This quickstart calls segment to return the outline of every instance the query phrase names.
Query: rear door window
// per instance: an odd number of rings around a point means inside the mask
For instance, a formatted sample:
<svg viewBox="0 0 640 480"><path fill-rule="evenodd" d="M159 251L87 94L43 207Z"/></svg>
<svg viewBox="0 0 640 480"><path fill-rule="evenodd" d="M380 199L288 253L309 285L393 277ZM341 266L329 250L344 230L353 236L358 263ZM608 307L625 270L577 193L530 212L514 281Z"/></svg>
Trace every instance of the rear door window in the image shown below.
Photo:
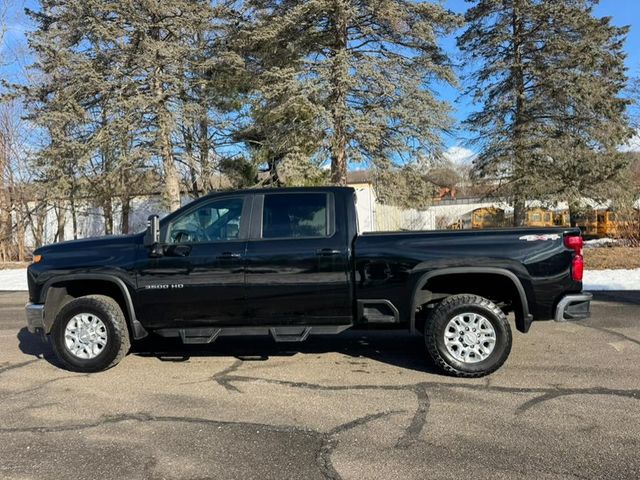
<svg viewBox="0 0 640 480"><path fill-rule="evenodd" d="M330 235L330 228L328 202L328 195L324 193L289 193L285 194L266 194L264 198L262 225L262 238L268 239L281 238L309 238L326 237Z"/></svg>

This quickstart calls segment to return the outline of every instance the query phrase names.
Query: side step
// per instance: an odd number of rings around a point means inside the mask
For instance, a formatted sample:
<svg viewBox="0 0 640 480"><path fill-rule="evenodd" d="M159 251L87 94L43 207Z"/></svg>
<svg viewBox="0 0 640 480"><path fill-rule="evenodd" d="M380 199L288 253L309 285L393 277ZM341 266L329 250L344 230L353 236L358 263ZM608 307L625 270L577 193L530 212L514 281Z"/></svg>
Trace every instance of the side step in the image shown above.
<svg viewBox="0 0 640 480"><path fill-rule="evenodd" d="M183 343L186 344L204 344L213 343L219 335L221 331L221 328L187 328L183 329L179 329L179 334Z"/></svg>
<svg viewBox="0 0 640 480"><path fill-rule="evenodd" d="M188 344L206 344L214 342L218 337L227 336L271 335L275 342L301 342L307 339L310 334L323 334L325 335L336 334L348 329L353 325L326 325L304 326L269 326L259 327L255 326L239 327L200 327L178 328L166 328L153 331L163 337L180 337L183 343Z"/></svg>
<svg viewBox="0 0 640 480"><path fill-rule="evenodd" d="M271 335L276 342L300 342L305 341L311 331L311 327L273 327L269 329Z"/></svg>

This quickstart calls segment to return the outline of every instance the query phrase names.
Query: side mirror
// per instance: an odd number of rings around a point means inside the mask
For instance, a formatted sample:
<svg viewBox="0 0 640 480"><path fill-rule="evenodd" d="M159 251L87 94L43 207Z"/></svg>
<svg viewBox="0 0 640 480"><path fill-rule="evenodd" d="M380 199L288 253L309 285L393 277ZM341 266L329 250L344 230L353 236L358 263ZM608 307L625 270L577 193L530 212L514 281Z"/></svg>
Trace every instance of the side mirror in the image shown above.
<svg viewBox="0 0 640 480"><path fill-rule="evenodd" d="M153 256L160 256L160 230L159 219L158 215L152 215L148 217L147 225L147 229L144 238L144 246L151 249L150 254Z"/></svg>

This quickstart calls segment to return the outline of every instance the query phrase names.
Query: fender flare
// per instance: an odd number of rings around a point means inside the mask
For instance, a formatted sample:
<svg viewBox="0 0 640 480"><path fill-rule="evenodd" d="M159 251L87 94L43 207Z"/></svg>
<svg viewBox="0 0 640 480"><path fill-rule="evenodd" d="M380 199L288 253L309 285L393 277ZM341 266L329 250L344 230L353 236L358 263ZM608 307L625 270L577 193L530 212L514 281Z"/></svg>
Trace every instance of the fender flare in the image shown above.
<svg viewBox="0 0 640 480"><path fill-rule="evenodd" d="M529 330L533 317L530 313L526 292L519 278L512 272L504 268L488 267L450 267L452 268L435 269L421 275L413 288L411 301L410 324L410 330L412 334L416 334L415 315L417 307L418 292L427 284L430 279L439 276L456 274L475 273L500 275L509 279L515 286L519 296L522 309L521 316L516 315L516 326L519 331L525 333Z"/></svg>
<svg viewBox="0 0 640 480"><path fill-rule="evenodd" d="M67 274L53 277L46 281L43 286L41 296L44 304L46 304L46 299L50 288L54 285L58 283L82 280L96 280L109 282L117 286L120 290L123 296L126 306L131 329L134 339L140 339L145 337L149 334L137 318L132 298L129 290L123 280L116 276L111 274L85 273L78 273L76 274ZM51 319L48 323L45 319L45 332L48 333L51 329L53 322Z"/></svg>

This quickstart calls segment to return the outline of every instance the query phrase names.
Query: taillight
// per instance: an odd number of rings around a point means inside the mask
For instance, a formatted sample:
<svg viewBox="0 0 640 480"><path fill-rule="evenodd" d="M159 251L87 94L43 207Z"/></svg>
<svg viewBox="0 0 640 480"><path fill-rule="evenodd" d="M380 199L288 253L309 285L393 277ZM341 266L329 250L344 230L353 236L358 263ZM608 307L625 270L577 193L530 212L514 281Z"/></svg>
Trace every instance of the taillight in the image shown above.
<svg viewBox="0 0 640 480"><path fill-rule="evenodd" d="M584 269L583 248L584 242L581 236L568 236L564 237L564 243L566 247L574 251L574 255L571 267L572 279L575 281L582 281Z"/></svg>
<svg viewBox="0 0 640 480"><path fill-rule="evenodd" d="M576 255L572 262L572 279L575 281L582 281L583 277L584 267L584 258L580 255Z"/></svg>
<svg viewBox="0 0 640 480"><path fill-rule="evenodd" d="M564 237L564 243L567 248L574 250L577 254L582 255L582 251L584 243L583 238L579 236L568 236Z"/></svg>

